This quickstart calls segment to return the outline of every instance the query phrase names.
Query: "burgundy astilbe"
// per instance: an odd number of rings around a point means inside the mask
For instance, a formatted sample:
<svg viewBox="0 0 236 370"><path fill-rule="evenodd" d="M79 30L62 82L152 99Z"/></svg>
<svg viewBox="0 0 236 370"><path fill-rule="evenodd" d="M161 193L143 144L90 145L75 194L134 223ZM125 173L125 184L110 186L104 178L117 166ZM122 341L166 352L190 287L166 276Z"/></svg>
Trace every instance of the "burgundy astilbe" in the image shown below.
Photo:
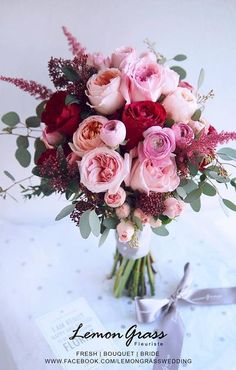
<svg viewBox="0 0 236 370"><path fill-rule="evenodd" d="M136 207L141 209L146 215L158 216L162 214L163 213L165 208L164 203L165 198L166 200L166 193L160 193L150 192L150 194L148 195L144 193L139 193L137 199L136 203Z"/></svg>
<svg viewBox="0 0 236 370"><path fill-rule="evenodd" d="M36 97L34 98L44 100L49 99L53 92L48 88L47 87L36 82L32 80L25 80L21 78L14 78L2 76L0 76L0 80L3 81L10 83L14 85L24 91L29 93L30 95Z"/></svg>
<svg viewBox="0 0 236 370"><path fill-rule="evenodd" d="M81 45L77 40L69 31L67 28L68 27L63 26L62 29L64 34L67 38L70 49L69 49L72 53L74 56L78 56L82 55L86 53L86 48Z"/></svg>

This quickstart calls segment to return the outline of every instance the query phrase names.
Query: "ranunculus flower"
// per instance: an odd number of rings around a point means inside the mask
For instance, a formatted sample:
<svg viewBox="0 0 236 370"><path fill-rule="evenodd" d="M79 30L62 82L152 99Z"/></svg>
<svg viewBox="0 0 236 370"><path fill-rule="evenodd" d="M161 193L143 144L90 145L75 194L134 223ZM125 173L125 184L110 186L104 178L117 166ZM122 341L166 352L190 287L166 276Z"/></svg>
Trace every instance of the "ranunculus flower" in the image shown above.
<svg viewBox="0 0 236 370"><path fill-rule="evenodd" d="M121 108L124 103L124 99L120 92L121 77L121 73L119 69L113 68L108 68L110 69L105 69L91 76L87 83L87 95L92 107L98 112L102 114L107 115L114 113L117 109Z"/></svg>
<svg viewBox="0 0 236 370"><path fill-rule="evenodd" d="M42 133L42 137L41 139L44 143L47 149L52 149L64 141L64 136L62 135L58 132L57 131L49 133L47 132L47 128L45 128Z"/></svg>
<svg viewBox="0 0 236 370"><path fill-rule="evenodd" d="M106 203L109 207L116 208L122 206L122 205L125 201L126 197L126 193L124 189L120 187L117 192L113 194L114 193L106 192L104 198L104 199Z"/></svg>
<svg viewBox="0 0 236 370"><path fill-rule="evenodd" d="M169 217L170 218L174 218L178 216L182 213L184 206L184 202L176 199L177 198L172 197L168 197L164 202L165 209L163 213L165 215Z"/></svg>
<svg viewBox="0 0 236 370"><path fill-rule="evenodd" d="M183 122L187 123L191 118L197 108L197 100L195 96L186 88L178 87L174 92L166 97L162 103L167 113L168 117L172 119L176 122Z"/></svg>
<svg viewBox="0 0 236 370"><path fill-rule="evenodd" d="M101 128L102 130L103 125L107 123L108 119L102 116L95 115L87 118L80 123L79 127L76 131L73 136L73 143L69 144L73 152L75 152L80 158L89 151L98 147L105 146L100 136Z"/></svg>
<svg viewBox="0 0 236 370"><path fill-rule="evenodd" d="M168 128L163 128L156 126L150 128L143 133L144 139L143 143L140 143L138 148L139 154L139 159L143 155L147 158L160 160L165 158L170 155L170 153L174 152L176 146L175 143L175 135L172 129Z"/></svg>
<svg viewBox="0 0 236 370"><path fill-rule="evenodd" d="M185 148L187 146L191 144L194 138L194 133L191 127L187 124L180 122L179 123L175 123L172 127L172 131L174 132L175 136L176 143L177 147L181 148Z"/></svg>
<svg viewBox="0 0 236 370"><path fill-rule="evenodd" d="M125 46L118 48L112 53L111 58L111 66L120 69L125 66L126 63L132 63L135 61L136 57L136 52L134 48L126 46Z"/></svg>
<svg viewBox="0 0 236 370"><path fill-rule="evenodd" d="M101 140L108 146L112 148L115 148L123 142L124 142L126 135L126 128L122 121L116 120L111 120L107 122L106 122L101 129L100 136Z"/></svg>
<svg viewBox="0 0 236 370"><path fill-rule="evenodd" d="M130 157L128 153L125 154L124 159L122 157L119 153L113 150L106 147L100 147L102 148L97 148L90 151L84 155L79 165L81 179L81 183L89 190L92 192L97 193L109 191L111 193L116 193L124 179L128 176L130 169Z"/></svg>
<svg viewBox="0 0 236 370"><path fill-rule="evenodd" d="M79 126L81 109L79 105L74 103L74 104L65 105L65 100L67 93L63 91L60 91L53 94L46 104L45 108L42 114L41 121L46 124L46 129L47 135L54 132L58 132L62 135L67 136L72 136L73 134Z"/></svg>
<svg viewBox="0 0 236 370"><path fill-rule="evenodd" d="M164 67L164 80L161 93L164 95L166 95L170 94L174 92L178 86L179 82L179 76L176 72L172 70L168 67Z"/></svg>
<svg viewBox="0 0 236 370"><path fill-rule="evenodd" d="M145 214L140 208L136 208L138 209L135 209L134 214L135 217L139 218L143 225L144 224L145 224L149 222L150 220L150 216Z"/></svg>
<svg viewBox="0 0 236 370"><path fill-rule="evenodd" d="M123 219L128 217L130 214L131 209L129 204L127 203L125 203L119 207L115 209L116 214L119 219Z"/></svg>
<svg viewBox="0 0 236 370"><path fill-rule="evenodd" d="M146 101L142 101L140 102L136 102L126 105L123 112L122 119L126 127L126 138L128 141L126 145L126 149L129 150L133 148L138 145L139 141L143 140L143 132L150 127L155 126L163 126L166 118L166 114L165 110L161 104L156 102Z"/></svg>
<svg viewBox="0 0 236 370"><path fill-rule="evenodd" d="M143 57L136 62L132 65L128 65L123 70L122 76L121 91L127 103L133 102L137 101L150 100L155 102L161 95L162 91L162 87L164 83L164 67L156 62L151 61L149 57Z"/></svg>
<svg viewBox="0 0 236 370"><path fill-rule="evenodd" d="M135 230L133 223L131 221L127 221L121 220L121 221L117 226L117 228L118 238L120 242L125 243L129 242L132 238L134 234Z"/></svg>
<svg viewBox="0 0 236 370"><path fill-rule="evenodd" d="M139 190L140 192L144 192L148 194L152 191L161 193L174 191L178 186L180 182L180 178L177 174L177 170L175 160L173 155L162 160L147 159L147 158L142 161L138 159L134 162L129 178L126 179L126 185L131 187L134 190Z"/></svg>

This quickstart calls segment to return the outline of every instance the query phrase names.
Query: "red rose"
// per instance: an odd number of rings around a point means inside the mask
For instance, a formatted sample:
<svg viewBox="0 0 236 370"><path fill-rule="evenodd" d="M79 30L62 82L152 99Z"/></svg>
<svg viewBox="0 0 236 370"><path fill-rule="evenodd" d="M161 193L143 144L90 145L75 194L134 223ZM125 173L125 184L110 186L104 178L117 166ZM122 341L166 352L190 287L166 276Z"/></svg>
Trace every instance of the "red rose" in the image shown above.
<svg viewBox="0 0 236 370"><path fill-rule="evenodd" d="M80 115L81 109L79 105L74 103L67 105L65 104L65 100L67 93L63 91L60 91L53 94L46 104L45 109L42 115L41 119L46 125L46 133L58 132L63 135L68 136L72 136L78 127L80 120Z"/></svg>
<svg viewBox="0 0 236 370"><path fill-rule="evenodd" d="M122 120L126 127L126 140L128 140L126 146L126 150L129 150L137 146L139 141L143 140L143 132L152 126L159 126L163 127L166 117L166 112L164 108L160 103L149 101L140 101L138 102L134 102L125 106L122 117Z"/></svg>

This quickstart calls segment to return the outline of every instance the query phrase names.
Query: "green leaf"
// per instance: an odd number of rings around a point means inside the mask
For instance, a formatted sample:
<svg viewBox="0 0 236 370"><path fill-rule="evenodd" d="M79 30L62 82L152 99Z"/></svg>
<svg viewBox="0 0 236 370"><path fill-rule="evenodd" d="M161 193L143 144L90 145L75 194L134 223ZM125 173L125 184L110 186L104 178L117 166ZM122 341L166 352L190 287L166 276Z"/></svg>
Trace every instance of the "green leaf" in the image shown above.
<svg viewBox="0 0 236 370"><path fill-rule="evenodd" d="M65 104L67 105L74 104L72 103L80 104L80 102L75 96L71 95L67 95L65 100Z"/></svg>
<svg viewBox="0 0 236 370"><path fill-rule="evenodd" d="M201 208L201 199L199 198L190 203L191 208L196 212L199 212Z"/></svg>
<svg viewBox="0 0 236 370"><path fill-rule="evenodd" d="M41 122L40 118L36 116L32 116L32 117L27 118L25 122L27 127L31 127L34 128L39 127Z"/></svg>
<svg viewBox="0 0 236 370"><path fill-rule="evenodd" d="M173 60L178 61L183 61L187 59L187 56L183 54L180 54L176 55L173 59Z"/></svg>
<svg viewBox="0 0 236 370"><path fill-rule="evenodd" d="M201 117L201 113L202 113L201 109L197 109L194 113L191 118L193 121L199 121L200 117Z"/></svg>
<svg viewBox="0 0 236 370"><path fill-rule="evenodd" d="M93 235L98 237L100 235L101 227L99 218L96 213L95 210L92 210L89 215L89 223L91 230L93 234Z"/></svg>
<svg viewBox="0 0 236 370"><path fill-rule="evenodd" d="M103 245L107 238L109 233L110 229L108 229L106 228L102 234L99 241L99 245L98 245L99 247Z"/></svg>
<svg viewBox="0 0 236 370"><path fill-rule="evenodd" d="M236 160L236 150L232 148L226 147L222 148L217 152L217 153L221 159L226 160Z"/></svg>
<svg viewBox="0 0 236 370"><path fill-rule="evenodd" d="M36 113L37 117L41 120L41 116L44 110L45 106L47 102L46 100L42 101L36 108Z"/></svg>
<svg viewBox="0 0 236 370"><path fill-rule="evenodd" d="M21 166L25 168L29 166L31 161L31 155L29 151L26 149L21 147L17 149L15 153L15 156Z"/></svg>
<svg viewBox="0 0 236 370"><path fill-rule="evenodd" d="M226 183L230 181L231 180L227 177L221 176L216 173L217 172L211 171L207 171L207 175L211 178L217 181L218 182L222 183Z"/></svg>
<svg viewBox="0 0 236 370"><path fill-rule="evenodd" d="M89 210L88 210L84 212L80 218L79 226L80 230L80 231L82 238L87 239L89 236L91 232L91 229L89 221L89 216L91 211Z"/></svg>
<svg viewBox="0 0 236 370"><path fill-rule="evenodd" d="M34 162L36 165L39 158L44 151L46 151L46 147L42 140L39 138L37 138L34 143L35 151L34 158Z"/></svg>
<svg viewBox="0 0 236 370"><path fill-rule="evenodd" d="M31 171L33 175L40 177L41 177L39 171L38 167L36 166L31 170L33 171Z"/></svg>
<svg viewBox="0 0 236 370"><path fill-rule="evenodd" d="M178 66L172 66L170 69L174 71L178 74L179 74L180 78L180 80L181 80L185 79L187 74L186 75L186 71L182 68Z"/></svg>
<svg viewBox="0 0 236 370"><path fill-rule="evenodd" d="M65 76L69 81L75 82L80 80L80 77L78 73L70 66L63 66L61 69Z"/></svg>
<svg viewBox="0 0 236 370"><path fill-rule="evenodd" d="M232 178L234 179L231 179L230 183L232 187L233 186L236 190L236 178Z"/></svg>
<svg viewBox="0 0 236 370"><path fill-rule="evenodd" d="M169 235L169 231L164 227L166 226L161 225L163 226L161 226L157 228L151 228L154 233L160 236L167 236Z"/></svg>
<svg viewBox="0 0 236 370"><path fill-rule="evenodd" d="M201 68L198 79L197 88L198 91L199 89L202 85L205 77L205 72L203 68Z"/></svg>
<svg viewBox="0 0 236 370"><path fill-rule="evenodd" d="M163 225L166 225L172 222L172 219L167 216L163 215L160 215L159 218L162 222Z"/></svg>
<svg viewBox="0 0 236 370"><path fill-rule="evenodd" d="M103 224L106 228L111 229L116 229L116 227L119 223L119 220L115 218L109 217L111 218L106 218L103 222Z"/></svg>
<svg viewBox="0 0 236 370"><path fill-rule="evenodd" d="M15 181L15 179L13 175L6 170L5 169L4 174L13 181Z"/></svg>
<svg viewBox="0 0 236 370"><path fill-rule="evenodd" d="M191 163L189 163L188 166L191 176L195 177L197 175L198 171L198 167L194 165Z"/></svg>
<svg viewBox="0 0 236 370"><path fill-rule="evenodd" d="M227 207L232 210L236 212L236 204L235 204L229 200L227 199L222 199L222 200L226 207Z"/></svg>
<svg viewBox="0 0 236 370"><path fill-rule="evenodd" d="M27 136L19 136L16 141L16 143L19 149L20 148L28 148L29 146L29 141Z"/></svg>
<svg viewBox="0 0 236 370"><path fill-rule="evenodd" d="M192 203L193 202L199 198L200 198L201 194L202 194L202 190L199 188L195 190L194 190L188 194L186 198L185 197L184 202L188 203Z"/></svg>
<svg viewBox="0 0 236 370"><path fill-rule="evenodd" d="M3 123L11 127L12 127L16 126L19 122L20 124L20 118L18 114L14 112L10 112L6 113L6 114L2 116L2 119L1 117Z"/></svg>
<svg viewBox="0 0 236 370"><path fill-rule="evenodd" d="M217 193L215 188L210 184L206 182L204 182L201 186L201 187L203 194L207 195L208 196L215 196L216 194Z"/></svg>
<svg viewBox="0 0 236 370"><path fill-rule="evenodd" d="M182 185L182 187L185 191L188 194L194 190L198 189L198 187L197 183L196 183L191 179L187 180L186 180L187 182L186 183Z"/></svg>
<svg viewBox="0 0 236 370"><path fill-rule="evenodd" d="M179 186L176 190L177 193L181 198L185 198L187 194L184 188Z"/></svg>
<svg viewBox="0 0 236 370"><path fill-rule="evenodd" d="M175 122L173 119L166 119L164 126L167 127L171 128Z"/></svg>
<svg viewBox="0 0 236 370"><path fill-rule="evenodd" d="M138 217L134 216L133 217L133 221L138 228L138 229L142 231L143 230L143 226L141 221Z"/></svg>
<svg viewBox="0 0 236 370"><path fill-rule="evenodd" d="M67 206L62 209L56 217L55 220L58 221L71 214L75 208L75 204L71 204Z"/></svg>

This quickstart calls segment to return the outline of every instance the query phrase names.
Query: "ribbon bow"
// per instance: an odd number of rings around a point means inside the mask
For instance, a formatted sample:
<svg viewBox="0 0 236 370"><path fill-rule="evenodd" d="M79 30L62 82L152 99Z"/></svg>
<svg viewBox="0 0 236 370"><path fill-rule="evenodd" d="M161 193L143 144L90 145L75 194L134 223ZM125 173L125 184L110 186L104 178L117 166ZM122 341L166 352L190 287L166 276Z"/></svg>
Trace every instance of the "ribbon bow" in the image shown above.
<svg viewBox="0 0 236 370"><path fill-rule="evenodd" d="M167 335L164 340L163 345L159 351L159 355L156 359L153 370L157 370L161 369L166 370L178 370L179 366L176 360L172 362L171 359L180 359L183 344L184 332L184 325L181 317L178 312L177 307L179 301L183 301L195 305L215 305L236 304L236 287L200 289L191 292L190 287L192 280L192 272L190 264L188 262L184 268L184 274L176 289L168 299L146 299L136 298L135 304L136 306L136 314L138 322L143 323L150 323L160 319L161 328ZM161 361L165 359L170 361Z"/></svg>

